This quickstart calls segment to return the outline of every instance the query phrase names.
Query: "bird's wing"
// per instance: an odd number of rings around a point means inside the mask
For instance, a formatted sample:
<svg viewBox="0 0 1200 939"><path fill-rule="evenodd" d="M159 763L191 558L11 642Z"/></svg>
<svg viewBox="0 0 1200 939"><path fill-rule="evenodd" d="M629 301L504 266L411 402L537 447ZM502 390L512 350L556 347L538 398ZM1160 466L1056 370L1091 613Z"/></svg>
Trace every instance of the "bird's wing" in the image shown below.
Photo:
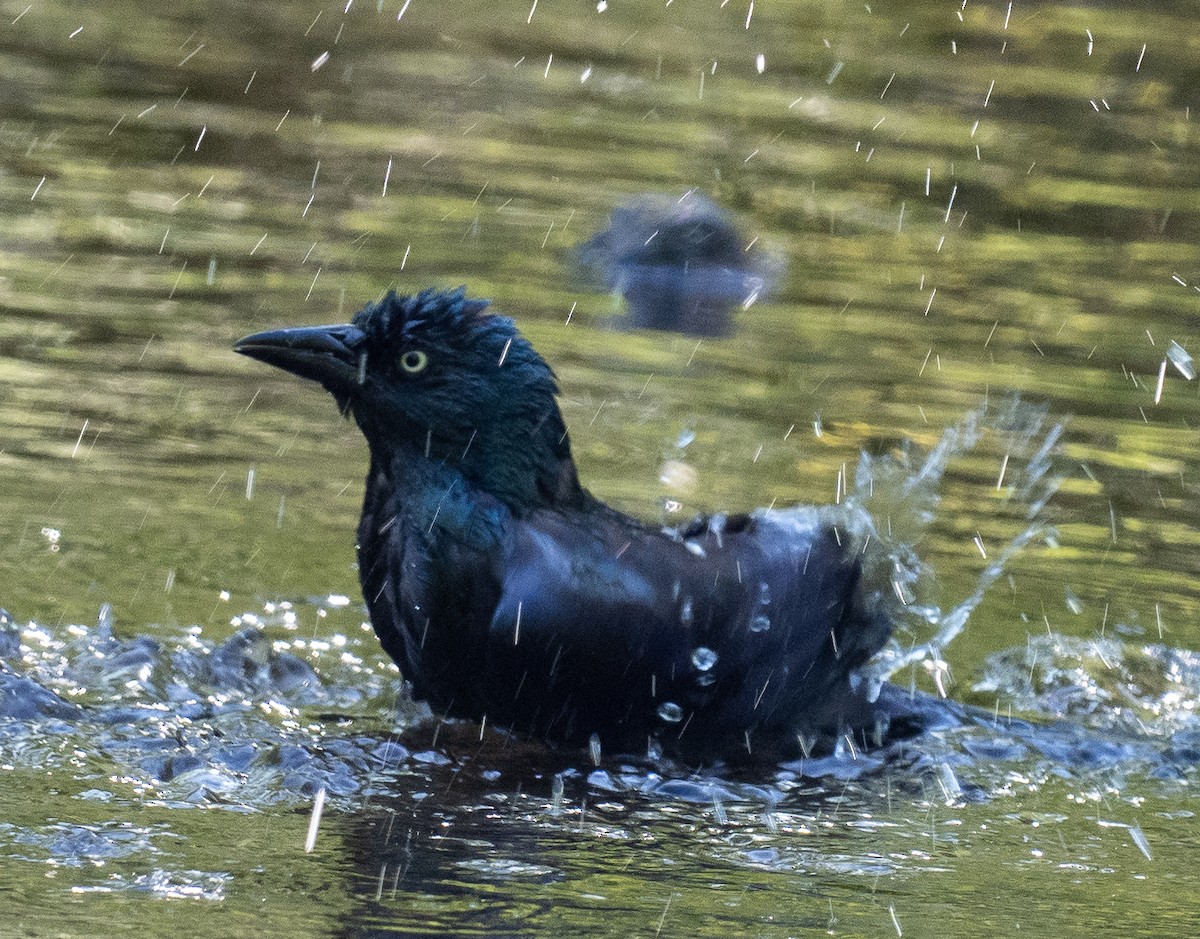
<svg viewBox="0 0 1200 939"><path fill-rule="evenodd" d="M675 733L723 740L756 728L789 726L837 702L864 645L853 638L871 631L859 606L858 565L853 546L819 514L771 514L729 525L690 526L672 537L603 514L581 521L549 512L536 514L514 526L508 551L495 575L501 590L490 621L486 670L494 708L512 712L500 717L522 730L582 742L596 728L619 728L614 745L626 750L643 746L649 734ZM511 706L513 686L521 689Z"/></svg>
<svg viewBox="0 0 1200 939"><path fill-rule="evenodd" d="M582 519L540 511L512 526L508 551L496 573L501 592L490 620L486 675L497 707L511 711L508 721L522 731L584 743L593 732L606 728L605 747L644 748L653 710L665 700L672 681L684 671L691 651L693 627L679 618L679 606L686 598L675 580L688 578L686 551L645 529L600 514ZM510 690L519 687L515 702Z"/></svg>

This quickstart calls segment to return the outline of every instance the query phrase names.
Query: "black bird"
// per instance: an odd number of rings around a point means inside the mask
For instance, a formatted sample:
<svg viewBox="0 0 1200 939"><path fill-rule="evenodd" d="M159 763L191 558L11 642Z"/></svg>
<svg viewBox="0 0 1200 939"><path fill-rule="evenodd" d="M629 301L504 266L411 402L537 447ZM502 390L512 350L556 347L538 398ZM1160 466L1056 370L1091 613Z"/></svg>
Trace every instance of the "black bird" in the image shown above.
<svg viewBox="0 0 1200 939"><path fill-rule="evenodd" d="M693 190L680 199L648 194L626 201L612 212L608 227L581 246L576 257L600 276L606 287L622 295L629 306L629 325L635 328L675 331L698 336L723 336L733 332L733 310L765 297L782 269L782 263L753 248L758 239L746 239L729 215L705 196Z"/></svg>
<svg viewBox="0 0 1200 939"><path fill-rule="evenodd" d="M392 293L362 309L349 324L264 331L240 340L235 350L322 384L357 422L370 446L370 465L358 541L361 582L374 630L418 696L446 714L511 729L556 745L597 747L625 754L662 753L693 763L797 755L851 730L876 730L877 715L857 670L885 641L891 629L882 597L862 589L860 556L871 527L866 513L837 506L702 517L676 530L646 525L607 506L579 485L553 371L509 320L460 290L403 297Z"/></svg>

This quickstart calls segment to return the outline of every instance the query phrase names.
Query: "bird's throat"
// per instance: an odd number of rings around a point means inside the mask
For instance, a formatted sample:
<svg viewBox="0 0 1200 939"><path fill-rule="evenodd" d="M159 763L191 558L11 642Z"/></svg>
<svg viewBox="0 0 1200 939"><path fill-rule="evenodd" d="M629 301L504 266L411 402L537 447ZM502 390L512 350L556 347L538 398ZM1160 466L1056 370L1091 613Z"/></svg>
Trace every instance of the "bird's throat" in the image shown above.
<svg viewBox="0 0 1200 939"><path fill-rule="evenodd" d="M505 522L511 514L503 504L475 485L456 468L444 462L411 452L396 454L385 464L374 459L367 489L390 494L385 516L431 545L443 538L481 549L494 545L502 535Z"/></svg>

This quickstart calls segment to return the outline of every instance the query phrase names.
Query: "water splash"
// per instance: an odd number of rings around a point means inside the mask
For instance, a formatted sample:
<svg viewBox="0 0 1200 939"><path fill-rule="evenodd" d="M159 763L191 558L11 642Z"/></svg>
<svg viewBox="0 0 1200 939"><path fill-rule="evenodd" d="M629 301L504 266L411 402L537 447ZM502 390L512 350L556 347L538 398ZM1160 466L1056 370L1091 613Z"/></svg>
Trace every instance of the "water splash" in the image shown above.
<svg viewBox="0 0 1200 939"><path fill-rule="evenodd" d="M854 491L846 498L847 509L865 517L864 582L876 590L873 601L897 626L896 634L862 671L874 698L885 681L904 668L923 662L929 667L942 694L943 651L962 631L987 592L1021 551L1040 540L1053 544L1056 533L1045 517L1046 505L1062 483L1063 476L1055 470L1053 457L1066 424L1050 420L1046 409L1012 397L998 402L986 401L947 431L917 466L909 447L896 454L874 456L864 452L857 468ZM998 438L1004 452L994 490L1001 493L1005 509L1022 517L1025 526L1000 550L989 557L979 539L975 542L989 562L977 579L974 590L948 609L920 599L932 580L928 566L920 558L915 547L935 519L944 475L953 461L977 449L986 435ZM898 634L911 637L907 648L901 644Z"/></svg>

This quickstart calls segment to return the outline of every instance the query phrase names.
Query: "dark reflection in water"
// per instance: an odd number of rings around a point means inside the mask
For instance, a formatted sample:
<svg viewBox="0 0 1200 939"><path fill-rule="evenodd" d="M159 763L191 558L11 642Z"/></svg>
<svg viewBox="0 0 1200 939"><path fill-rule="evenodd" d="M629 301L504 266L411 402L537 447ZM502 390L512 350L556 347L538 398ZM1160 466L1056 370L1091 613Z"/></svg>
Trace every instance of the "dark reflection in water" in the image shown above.
<svg viewBox="0 0 1200 939"><path fill-rule="evenodd" d="M758 237L748 238L727 215L701 193L691 191L678 198L644 195L615 208L607 227L579 248L580 261L594 270L606 286L624 298L629 308L629 328L675 331L696 336L726 336L734 329L733 316L738 307L747 308L760 299L765 299L779 274L779 263L766 260L763 250L754 251Z"/></svg>
<svg viewBox="0 0 1200 939"><path fill-rule="evenodd" d="M450 928L530 934L594 924L598 904L655 922L670 907L669 896L689 897L675 915L687 922L702 907L708 929L745 923L744 895L786 883L792 899L774 910L788 922L827 926L824 899L839 880L906 878L939 870L938 844L959 844L971 835L897 820L896 806L920 807L933 819L940 810L976 819L980 810L964 807L1001 800L1018 780L1053 786L1056 777L1084 779L1118 764L1189 773L1189 753L1171 747L1167 760L1150 755L1159 748L1150 741L1082 734L1068 725L1052 727L1002 719L983 721L949 748L927 741L833 780L782 767L770 781L747 782L708 776L664 778L646 767L606 765L589 772L492 736L486 741L462 737L463 727L444 729L446 765L424 767L405 794L390 795L330 822L334 851L348 851L361 913L354 920L365 934L430 934ZM1139 824L1114 821L1110 825L1147 861L1152 849ZM867 899L844 889L838 903L853 908ZM984 828L1002 829L1012 822L987 812ZM703 850L693 855L679 844L682 831Z"/></svg>

